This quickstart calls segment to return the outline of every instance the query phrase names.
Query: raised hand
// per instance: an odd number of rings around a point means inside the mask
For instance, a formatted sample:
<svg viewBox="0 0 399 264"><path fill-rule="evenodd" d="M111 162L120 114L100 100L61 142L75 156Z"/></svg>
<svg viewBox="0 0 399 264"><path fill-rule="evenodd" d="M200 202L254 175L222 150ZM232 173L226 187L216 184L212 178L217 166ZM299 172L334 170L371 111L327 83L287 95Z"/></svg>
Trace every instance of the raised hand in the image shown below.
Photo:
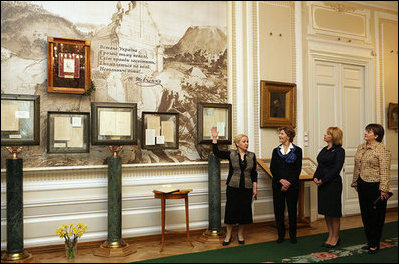
<svg viewBox="0 0 399 264"><path fill-rule="evenodd" d="M213 143L217 143L217 139L218 135L219 132L217 131L216 127L212 127L211 129L211 133L213 141Z"/></svg>

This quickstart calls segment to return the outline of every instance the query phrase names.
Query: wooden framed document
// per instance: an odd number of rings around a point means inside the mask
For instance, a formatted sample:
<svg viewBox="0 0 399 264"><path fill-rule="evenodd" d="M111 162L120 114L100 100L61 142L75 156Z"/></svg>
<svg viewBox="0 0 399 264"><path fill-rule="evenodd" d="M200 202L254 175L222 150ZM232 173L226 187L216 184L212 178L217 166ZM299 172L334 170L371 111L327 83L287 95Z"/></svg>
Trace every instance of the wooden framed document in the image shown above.
<svg viewBox="0 0 399 264"><path fill-rule="evenodd" d="M137 144L137 103L115 103L93 102L91 104L92 132L92 145L133 145Z"/></svg>
<svg viewBox="0 0 399 264"><path fill-rule="evenodd" d="M90 88L91 80L90 55L90 40L81 40L61 38L51 37L47 37L48 47L48 72L47 85L48 83L47 92L62 93L83 94Z"/></svg>
<svg viewBox="0 0 399 264"><path fill-rule="evenodd" d="M179 123L179 113L151 112L142 112L142 120L143 124L142 129L143 129L142 134L143 135L142 144L141 144L143 149L178 149L178 145L179 141L178 139Z"/></svg>
<svg viewBox="0 0 399 264"><path fill-rule="evenodd" d="M89 152L90 147L89 143L90 139L89 133L90 129L90 113L86 112L56 112L48 111L48 133L47 140L48 138L47 151L49 153L82 153Z"/></svg>
<svg viewBox="0 0 399 264"><path fill-rule="evenodd" d="M40 145L40 97L36 95L1 94L1 145L6 146Z"/></svg>
<svg viewBox="0 0 399 264"><path fill-rule="evenodd" d="M212 142L211 129L213 126L217 128L218 134L218 144L232 144L232 104L214 103L206 103L200 102L197 106L197 118L198 122L197 133L197 144L211 144Z"/></svg>

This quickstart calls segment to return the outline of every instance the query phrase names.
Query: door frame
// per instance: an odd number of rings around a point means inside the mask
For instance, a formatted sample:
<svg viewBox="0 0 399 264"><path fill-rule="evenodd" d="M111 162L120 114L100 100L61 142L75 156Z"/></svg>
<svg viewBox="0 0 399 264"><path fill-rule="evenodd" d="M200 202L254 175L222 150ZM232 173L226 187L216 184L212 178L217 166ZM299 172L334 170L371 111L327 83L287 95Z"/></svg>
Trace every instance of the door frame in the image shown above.
<svg viewBox="0 0 399 264"><path fill-rule="evenodd" d="M314 133L318 133L316 129L317 106L316 102L317 98L314 97L315 79L315 68L314 66L316 61L324 61L336 63L349 64L364 67L364 120L365 124L372 123L376 121L375 112L376 114L375 83L375 53L371 46L367 46L349 43L341 43L336 41L324 40L313 37L307 37L308 44L307 53L308 62L307 69L307 78L309 86L306 97L308 98L309 103L308 116L309 124L307 133L309 138L308 156L315 160L318 154L316 138ZM317 204L317 189L314 183L310 189L310 220L314 221L318 219ZM348 215L344 211L356 214L360 213L357 199L352 199L343 204L343 215Z"/></svg>

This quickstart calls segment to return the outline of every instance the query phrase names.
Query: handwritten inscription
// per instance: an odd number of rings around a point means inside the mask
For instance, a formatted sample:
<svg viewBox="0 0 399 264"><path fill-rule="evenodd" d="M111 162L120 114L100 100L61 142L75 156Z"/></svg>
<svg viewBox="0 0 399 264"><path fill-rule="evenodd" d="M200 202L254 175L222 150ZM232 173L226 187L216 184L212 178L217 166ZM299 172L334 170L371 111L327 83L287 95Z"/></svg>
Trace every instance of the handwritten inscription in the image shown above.
<svg viewBox="0 0 399 264"><path fill-rule="evenodd" d="M155 60L148 58L148 56L143 54L139 54L138 50L134 48L119 47L113 46L100 45L98 60L99 70L102 71L120 72L129 73L135 73L139 74L146 70L146 71L151 70L151 66L153 66L156 64Z"/></svg>

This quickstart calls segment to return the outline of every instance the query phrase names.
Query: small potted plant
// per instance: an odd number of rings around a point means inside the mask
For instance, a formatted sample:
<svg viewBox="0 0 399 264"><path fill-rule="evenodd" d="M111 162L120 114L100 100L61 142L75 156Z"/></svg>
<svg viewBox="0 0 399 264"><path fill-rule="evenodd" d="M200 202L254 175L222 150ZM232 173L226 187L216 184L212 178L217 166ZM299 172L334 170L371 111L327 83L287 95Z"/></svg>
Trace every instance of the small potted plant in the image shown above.
<svg viewBox="0 0 399 264"><path fill-rule="evenodd" d="M67 259L74 259L76 255L77 251L77 241L86 231L88 227L82 224L83 223L78 223L77 226L73 225L74 224L67 225L63 225L56 230L57 235L61 238L64 238L65 242L65 250Z"/></svg>

